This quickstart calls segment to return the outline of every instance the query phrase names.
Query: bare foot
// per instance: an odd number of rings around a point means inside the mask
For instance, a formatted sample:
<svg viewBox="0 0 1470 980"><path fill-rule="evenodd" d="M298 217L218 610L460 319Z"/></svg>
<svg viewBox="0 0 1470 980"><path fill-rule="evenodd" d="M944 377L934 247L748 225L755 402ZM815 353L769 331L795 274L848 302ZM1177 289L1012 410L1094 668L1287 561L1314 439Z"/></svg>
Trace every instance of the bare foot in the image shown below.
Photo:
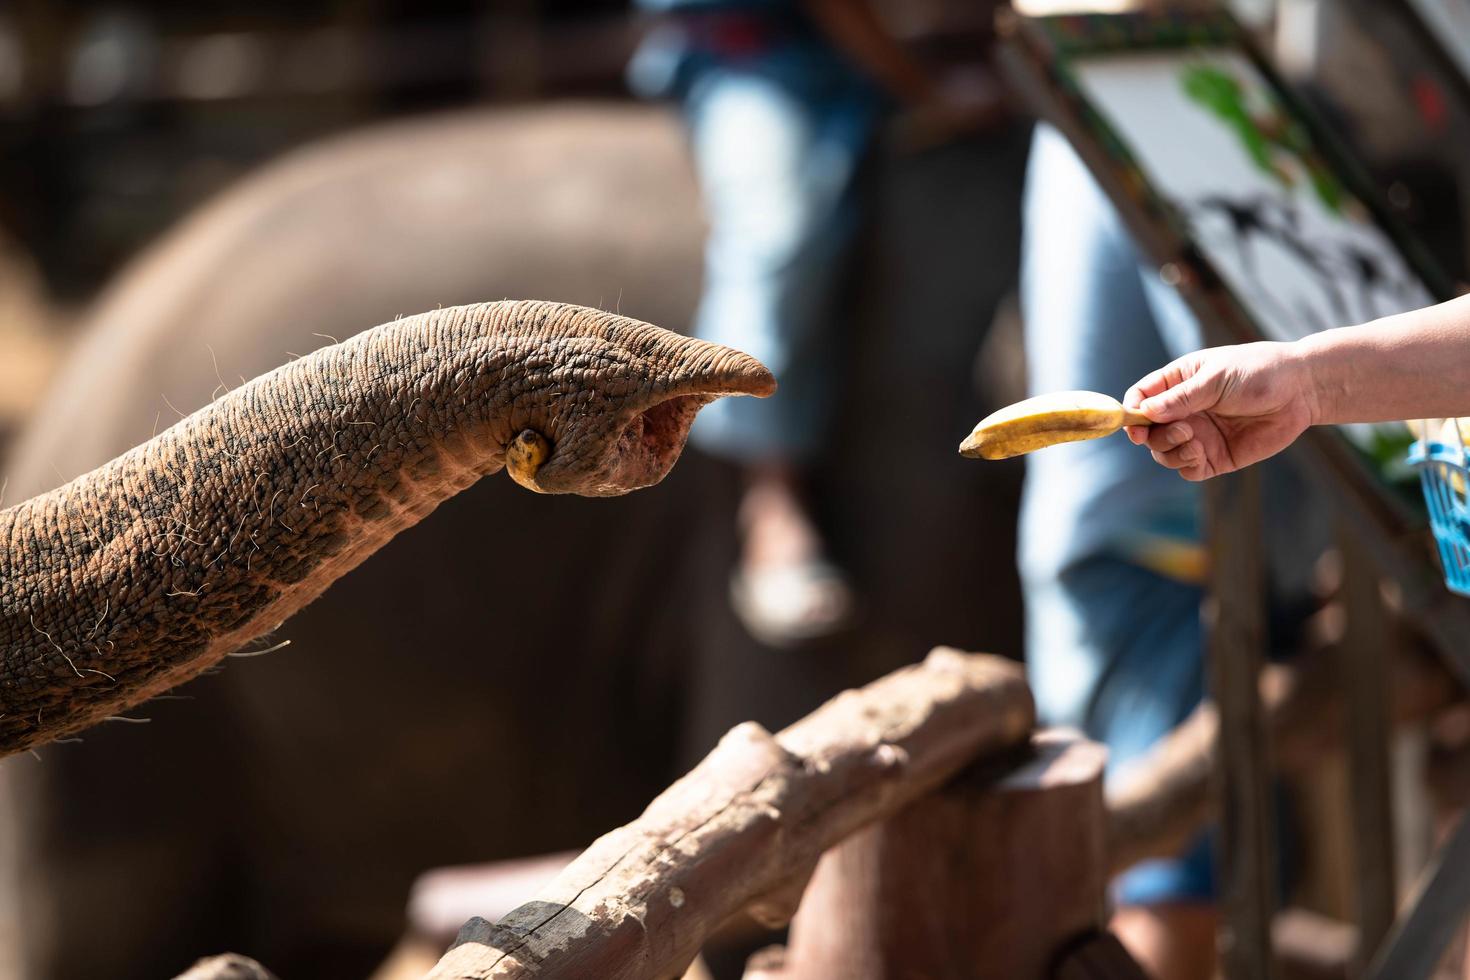
<svg viewBox="0 0 1470 980"><path fill-rule="evenodd" d="M825 558L823 542L802 498L794 469L789 464L775 463L749 468L739 516L743 544L739 567L732 583L732 600L738 614L754 636L772 645L784 645L829 634L844 626L852 613L853 595L844 575Z"/></svg>

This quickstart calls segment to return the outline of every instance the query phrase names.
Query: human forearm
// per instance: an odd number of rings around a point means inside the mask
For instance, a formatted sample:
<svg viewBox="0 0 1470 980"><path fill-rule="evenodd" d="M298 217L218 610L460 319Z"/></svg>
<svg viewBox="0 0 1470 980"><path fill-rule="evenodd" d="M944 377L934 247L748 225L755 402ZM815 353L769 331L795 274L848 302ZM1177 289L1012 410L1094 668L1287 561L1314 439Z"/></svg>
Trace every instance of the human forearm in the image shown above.
<svg viewBox="0 0 1470 980"><path fill-rule="evenodd" d="M1300 358L1314 425L1470 416L1470 297L1463 297L1438 305L1376 320L1369 323L1315 334L1291 345Z"/></svg>
<svg viewBox="0 0 1470 980"><path fill-rule="evenodd" d="M1144 377L1125 395L1124 404L1144 412L1153 424L1129 427L1130 439L1148 445L1155 460L1190 480L1202 480L1253 464L1285 449L1310 425L1470 416L1470 296L1431 307L1310 336L1295 342L1263 342L1195 351Z"/></svg>

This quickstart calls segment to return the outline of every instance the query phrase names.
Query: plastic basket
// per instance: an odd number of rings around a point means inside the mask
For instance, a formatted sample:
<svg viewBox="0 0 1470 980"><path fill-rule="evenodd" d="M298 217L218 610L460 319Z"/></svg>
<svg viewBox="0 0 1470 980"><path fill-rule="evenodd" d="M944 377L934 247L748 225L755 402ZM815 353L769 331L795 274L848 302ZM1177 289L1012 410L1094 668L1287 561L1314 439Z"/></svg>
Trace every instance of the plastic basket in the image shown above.
<svg viewBox="0 0 1470 980"><path fill-rule="evenodd" d="M1419 471L1432 531L1436 540L1446 583L1449 589L1457 594L1470 596L1470 460L1456 424L1451 423L1443 427L1440 441L1425 439L1412 444L1408 462ZM1445 439L1446 432L1452 437Z"/></svg>

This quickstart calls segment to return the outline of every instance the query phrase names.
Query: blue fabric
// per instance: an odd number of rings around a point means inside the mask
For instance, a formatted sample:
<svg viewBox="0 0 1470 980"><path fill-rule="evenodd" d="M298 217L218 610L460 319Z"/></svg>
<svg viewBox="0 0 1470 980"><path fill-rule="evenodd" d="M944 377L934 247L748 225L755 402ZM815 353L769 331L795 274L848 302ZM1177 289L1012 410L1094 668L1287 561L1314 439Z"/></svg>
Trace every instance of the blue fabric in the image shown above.
<svg viewBox="0 0 1470 980"><path fill-rule="evenodd" d="M1044 124L1036 129L1023 197L1022 292L1029 391L1093 390L1119 397L1143 375L1204 344L1200 327L1180 297L1141 259L1121 219L1063 136ZM1019 561L1023 579L1050 580L1074 563L1101 553L1125 557L1152 567L1149 555L1165 542L1195 547L1200 542L1200 489L1153 462L1146 450L1120 436L1060 446L1028 456L1019 532ZM1280 457L1263 464L1266 526L1291 532L1266 535L1268 565L1277 595L1295 597L1310 593L1315 560L1332 537L1331 509L1316 504L1307 481Z"/></svg>
<svg viewBox="0 0 1470 980"><path fill-rule="evenodd" d="M1136 558L1146 542L1174 540L1197 545L1199 530L1199 489L1154 463L1146 451L1119 436L1052 448L1028 457L1019 532L1019 557L1026 608L1027 669L1044 723L1075 726L1110 748L1109 772L1143 752L1192 712L1204 693L1199 614L1201 588L1145 569ZM1025 191L1022 290L1029 383L1032 392L1083 389L1120 395L1145 373L1202 344L1199 328L1175 293L1142 263L1119 217L1061 135L1043 125L1035 135ZM1181 858L1143 863L1117 880L1117 900L1127 904L1209 899L1215 891L1209 842L1203 837Z"/></svg>
<svg viewBox="0 0 1470 980"><path fill-rule="evenodd" d="M695 79L706 70L738 66L799 81L809 89L813 80L843 81L857 78L850 63L825 40L806 16L802 7L791 0L640 0L642 8L666 15L646 34L630 61L627 78L633 91L644 98L683 99Z"/></svg>
<svg viewBox="0 0 1470 980"><path fill-rule="evenodd" d="M1052 580L1031 580L1026 587L1028 669L1039 712L1046 724L1076 727L1109 748L1108 774L1146 752L1156 740L1182 722L1203 697L1205 684L1199 611L1202 594L1200 587L1172 580L1119 558L1098 556L1073 565ZM1209 900L1215 893L1210 840L1202 836L1180 858L1143 862L1124 874L1114 883L1115 899L1122 904L1149 904L1185 900Z"/></svg>
<svg viewBox="0 0 1470 980"><path fill-rule="evenodd" d="M1063 137L1050 127L1041 126L1034 138L1023 203L1022 292L1029 387L1032 393L1087 389L1121 397L1129 386L1150 371L1203 344L1200 329L1177 294L1144 265L1118 215ZM1154 463L1147 452L1119 437L1060 446L1028 457L1020 527L1020 565L1024 577L1050 579L1074 562L1098 553L1132 554L1140 539L1171 538L1197 543L1199 536L1199 489Z"/></svg>
<svg viewBox="0 0 1470 980"><path fill-rule="evenodd" d="M1167 546L1198 549L1200 489L1154 463L1145 449L1116 436L1028 455L1019 531L1019 559L1026 610L1026 658L1039 715L1046 724L1075 726L1110 748L1109 772L1141 754L1187 716L1204 696L1203 637L1198 614L1203 591L1197 581L1159 572ZM1143 375L1202 344L1200 328L1181 300L1141 258L1112 206L1064 138L1044 125L1034 135L1023 209L1022 299L1030 390L1034 392L1083 389L1120 396ZM1267 556L1276 603L1272 631L1288 649L1316 558L1331 536L1330 510L1318 505L1297 473L1275 461L1264 464ZM1210 842L1204 835L1179 858L1143 863L1118 878L1114 897L1124 905L1210 899L1215 892ZM1291 848L1282 842L1283 880Z"/></svg>
<svg viewBox="0 0 1470 980"><path fill-rule="evenodd" d="M630 68L633 83L647 94L662 94L646 63L651 57L674 59L661 84L681 101L710 228L705 257L704 289L692 331L700 337L744 350L768 365L780 384L776 395L767 399L721 399L701 411L690 440L704 451L741 463L773 458L800 459L817 450L830 417L835 356L840 344L833 321L839 270L860 218L855 183L882 104L876 89L835 51L814 37L787 37L760 50L736 55L656 36L647 41Z"/></svg>

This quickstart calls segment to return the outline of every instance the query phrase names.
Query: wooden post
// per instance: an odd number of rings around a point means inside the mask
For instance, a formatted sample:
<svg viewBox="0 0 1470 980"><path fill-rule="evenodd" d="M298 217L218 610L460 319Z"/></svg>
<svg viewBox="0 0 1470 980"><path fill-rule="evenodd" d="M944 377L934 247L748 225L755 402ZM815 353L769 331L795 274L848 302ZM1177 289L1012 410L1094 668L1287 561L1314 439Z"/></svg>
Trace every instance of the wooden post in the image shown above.
<svg viewBox="0 0 1470 980"><path fill-rule="evenodd" d="M1265 640L1260 475L1255 468L1211 480L1205 488L1211 547L1211 592L1206 611L1212 693L1219 713L1219 761L1216 767L1219 823L1217 863L1222 916L1220 955L1225 980L1265 980L1272 976L1270 926L1274 908L1275 862L1270 787L1262 712L1258 689Z"/></svg>
<svg viewBox="0 0 1470 980"><path fill-rule="evenodd" d="M1391 639L1380 593L1379 575L1349 527L1338 535L1343 561L1343 597L1347 620L1341 648L1341 681L1345 688L1346 725L1357 913L1359 970L1369 962L1393 923L1396 905L1396 876L1394 859L1389 744L1391 729L1389 713L1390 681L1388 667Z"/></svg>
<svg viewBox="0 0 1470 980"><path fill-rule="evenodd" d="M1429 980L1445 950L1470 911L1470 814L1462 818L1420 879L1404 913L1381 945L1366 974L1367 980Z"/></svg>
<svg viewBox="0 0 1470 980"><path fill-rule="evenodd" d="M1102 928L1107 868L1102 789L1106 749L1070 733L1052 731L1035 736L1033 759L1002 778L973 769L884 822L853 835L824 856L796 914L785 956L767 949L750 965L747 975L784 980L883 980L898 977L952 980L986 977L1031 980L1049 978L1061 952Z"/></svg>

